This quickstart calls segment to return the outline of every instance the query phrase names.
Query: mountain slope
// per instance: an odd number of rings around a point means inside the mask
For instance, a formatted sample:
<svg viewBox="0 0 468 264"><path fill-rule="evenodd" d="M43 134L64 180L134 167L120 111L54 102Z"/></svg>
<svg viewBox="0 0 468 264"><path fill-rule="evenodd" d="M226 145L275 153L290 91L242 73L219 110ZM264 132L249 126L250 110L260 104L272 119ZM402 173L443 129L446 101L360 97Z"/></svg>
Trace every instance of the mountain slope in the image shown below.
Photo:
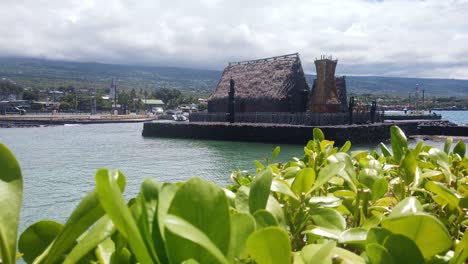
<svg viewBox="0 0 468 264"><path fill-rule="evenodd" d="M186 93L209 95L215 87L223 71L168 67L161 67L126 65L118 65L95 63L86 63L55 61L21 58L0 58L0 78L9 78L24 86L44 88L54 88L71 85L79 87L89 87L108 88L112 79L119 80L119 87L126 89L134 88L139 89L153 89L157 87L166 87L179 89ZM364 94L408 96L409 91L414 93L417 83L426 93L426 97L439 96L468 97L468 80L407 78L369 76L347 76L348 93ZM313 75L306 75L310 86L314 77Z"/></svg>

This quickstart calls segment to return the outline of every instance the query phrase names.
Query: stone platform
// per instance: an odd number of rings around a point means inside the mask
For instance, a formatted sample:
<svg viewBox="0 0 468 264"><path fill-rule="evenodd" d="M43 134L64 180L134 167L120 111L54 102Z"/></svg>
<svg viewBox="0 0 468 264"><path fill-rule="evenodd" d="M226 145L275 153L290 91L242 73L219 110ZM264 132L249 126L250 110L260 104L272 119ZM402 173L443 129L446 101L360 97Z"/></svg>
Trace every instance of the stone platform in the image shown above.
<svg viewBox="0 0 468 264"><path fill-rule="evenodd" d="M234 141L292 144L305 144L312 138L314 126L288 125L280 124L230 123L187 122L186 122L153 122L149 123L144 123L143 136L148 137L185 138ZM383 141L387 141L390 137L390 127L396 123L377 123L373 124L351 125L321 126L316 126L322 129L327 139L333 140L340 145L349 139L354 144L378 143ZM397 125L409 136L418 134L418 121L408 121L404 122L398 122Z"/></svg>

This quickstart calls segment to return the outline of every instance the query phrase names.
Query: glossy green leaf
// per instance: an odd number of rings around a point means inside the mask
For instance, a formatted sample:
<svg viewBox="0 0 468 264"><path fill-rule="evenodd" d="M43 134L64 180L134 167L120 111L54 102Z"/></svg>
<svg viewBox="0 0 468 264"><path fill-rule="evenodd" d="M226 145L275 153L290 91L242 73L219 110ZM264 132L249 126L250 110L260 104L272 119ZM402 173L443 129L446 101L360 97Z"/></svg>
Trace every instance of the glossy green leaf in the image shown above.
<svg viewBox="0 0 468 264"><path fill-rule="evenodd" d="M309 234L321 237L335 239L333 240L338 240L341 233L341 230L332 227L332 228L323 227L319 226L314 226L302 232L302 234Z"/></svg>
<svg viewBox="0 0 468 264"><path fill-rule="evenodd" d="M288 196L298 201L299 199L296 194L292 191L289 185L286 181L279 179L276 178L272 180L271 191L283 194Z"/></svg>
<svg viewBox="0 0 468 264"><path fill-rule="evenodd" d="M312 204L322 205L331 204L336 204L341 201L341 199L335 196L314 196L309 199L309 203Z"/></svg>
<svg viewBox="0 0 468 264"><path fill-rule="evenodd" d="M366 245L366 253L370 261L370 264L397 264L393 259L393 258L386 248L379 244L373 243L371 243Z"/></svg>
<svg viewBox="0 0 468 264"><path fill-rule="evenodd" d="M93 227L81 238L79 242L72 250L65 259L64 264L71 264L79 262L79 260L94 249L102 242L111 236L115 231L114 225L108 216L104 215L101 219L99 219Z"/></svg>
<svg viewBox="0 0 468 264"><path fill-rule="evenodd" d="M351 228L342 232L339 237L338 242L344 244L365 244L367 236L368 230L363 228Z"/></svg>
<svg viewBox="0 0 468 264"><path fill-rule="evenodd" d="M301 256L305 263L332 263L332 251L336 246L336 242L332 241L329 242L324 244L318 244L305 246L301 251Z"/></svg>
<svg viewBox="0 0 468 264"><path fill-rule="evenodd" d="M175 195L169 208L168 213L184 220L204 234L218 249L224 256L228 255L231 228L229 210L229 204L223 190L213 183L197 178L192 178L181 186ZM214 261L212 254L208 254L202 248L191 239L187 238L188 234L173 233L166 233L166 244L169 258L171 263L179 263L184 260L192 258L201 263L210 263Z"/></svg>
<svg viewBox="0 0 468 264"><path fill-rule="evenodd" d="M381 178L380 178L373 182L372 189L371 196L372 194L372 200L374 201L382 197L387 193L388 189L388 184L387 180L383 177Z"/></svg>
<svg viewBox="0 0 468 264"><path fill-rule="evenodd" d="M456 208L459 204L459 199L452 190L448 189L447 187L440 183L431 181L427 181L424 186L425 189L433 193L445 201L445 203L453 207L451 208Z"/></svg>
<svg viewBox="0 0 468 264"><path fill-rule="evenodd" d="M251 186L249 196L249 209L251 214L260 209L265 209L268 199L273 178L272 173L269 167L258 174L254 179Z"/></svg>
<svg viewBox="0 0 468 264"><path fill-rule="evenodd" d="M379 146L383 155L385 156L383 157L391 157L392 155L390 151L384 143L380 143Z"/></svg>
<svg viewBox="0 0 468 264"><path fill-rule="evenodd" d="M266 228L264 227L273 226L277 226L279 225L277 220L276 219L273 215L273 214L268 211L264 209L260 209L262 210L257 210L253 215L256 221L256 225L257 229Z"/></svg>
<svg viewBox="0 0 468 264"><path fill-rule="evenodd" d="M340 233L345 230L346 226L346 221L344 218L337 210L329 208L317 208L311 212L311 218L313 222L316 226L324 227L330 229L339 231Z"/></svg>
<svg viewBox="0 0 468 264"><path fill-rule="evenodd" d="M46 258L44 263L56 263L57 258L70 251L72 246L75 244L79 236L80 236L100 218L104 215L104 211L99 200L98 190L94 189L83 199L72 213L65 224L64 227L50 248L43 252L38 258L38 263ZM97 178L99 174L103 177L109 177L114 178L120 191L123 191L125 184L125 176L118 171L110 171L106 169L100 169L95 173Z"/></svg>
<svg viewBox="0 0 468 264"><path fill-rule="evenodd" d="M451 247L452 243L450 235L445 227L438 219L433 216L422 213L418 213L398 215L394 215L382 221L382 227L383 227L389 230L393 233L403 235L411 239L419 248L425 259L428 259L437 254L446 251Z"/></svg>
<svg viewBox="0 0 468 264"><path fill-rule="evenodd" d="M167 229L174 234L194 243L196 245L206 250L212 257L210 263L228 263L228 262L225 256L214 242L208 237L206 233L196 227L189 222L180 217L173 215L167 215L164 221L164 223ZM186 244L182 244L169 248L175 251L170 252L175 255L180 255L184 254L187 249L185 248ZM203 258L203 252L190 252L194 254L193 256L185 258L179 262L177 261L174 262L176 256L169 256L173 259L173 263L179 263L187 259L193 258L195 261L198 257ZM200 262L203 263L208 263L206 262Z"/></svg>
<svg viewBox="0 0 468 264"><path fill-rule="evenodd" d="M95 250L95 254L100 264L112 264L111 259L112 255L115 251L115 245L111 238L108 238L99 244Z"/></svg>
<svg viewBox="0 0 468 264"><path fill-rule="evenodd" d="M314 184L312 188L309 192L309 193L319 188L324 184L328 182L328 180L337 175L341 173L345 167L345 164L341 163L330 163L327 165L319 171L317 179Z"/></svg>
<svg viewBox="0 0 468 264"><path fill-rule="evenodd" d="M250 255L253 260L260 264L266 263L273 264L291 264L291 259L290 255L291 253L291 249L289 237L286 231L281 228L277 227L269 227L255 231L250 235L247 241L247 248Z"/></svg>
<svg viewBox="0 0 468 264"><path fill-rule="evenodd" d="M444 146L444 152L447 154L449 154L453 141L453 138L450 137L446 139Z"/></svg>
<svg viewBox="0 0 468 264"><path fill-rule="evenodd" d="M461 158L464 158L466 153L466 144L462 141L458 141L453 150L453 154L454 153L458 154Z"/></svg>
<svg viewBox="0 0 468 264"><path fill-rule="evenodd" d="M323 131L319 128L314 128L313 131L313 138L315 141L319 141L320 142L325 139L325 137Z"/></svg>
<svg viewBox="0 0 468 264"><path fill-rule="evenodd" d="M12 153L5 145L0 143L0 259L6 264L16 263L16 246L19 218L21 208L23 189L23 181L20 167L18 162Z"/></svg>
<svg viewBox="0 0 468 264"><path fill-rule="evenodd" d="M386 238L392 234L389 230L383 228L375 227L376 228L372 228L368 231L366 240L367 244L370 244L375 243L381 245L383 245Z"/></svg>
<svg viewBox="0 0 468 264"><path fill-rule="evenodd" d="M275 148L272 154L271 161L272 162L274 162L275 158L276 159L280 152L280 147L279 146L275 147Z"/></svg>
<svg viewBox="0 0 468 264"><path fill-rule="evenodd" d="M466 230L462 238L458 244L456 246L454 255L451 259L449 263L450 264L460 264L465 263L468 258L468 233Z"/></svg>
<svg viewBox="0 0 468 264"><path fill-rule="evenodd" d="M278 221L279 225L284 226L285 224L285 217L282 205L279 203L277 199L270 195L267 203L266 210L272 214L275 218Z"/></svg>
<svg viewBox="0 0 468 264"><path fill-rule="evenodd" d="M132 216L130 211L123 197L116 178L107 173L96 174L96 184L100 202L105 211L116 227L128 240L131 249L140 263L152 263L156 261L152 259L141 236L136 223Z"/></svg>
<svg viewBox="0 0 468 264"><path fill-rule="evenodd" d="M385 241L383 246L387 249L395 263L402 263L421 264L425 263L423 256L415 243L409 238L403 235L391 234Z"/></svg>
<svg viewBox="0 0 468 264"><path fill-rule="evenodd" d="M292 191L296 194L299 195L306 193L311 189L314 183L316 178L314 169L310 168L303 168L297 175L294 181L291 186Z"/></svg>
<svg viewBox="0 0 468 264"><path fill-rule="evenodd" d="M401 167L403 169L403 173L400 174L401 179L404 181L405 185L408 185L413 182L419 183L420 178L420 170L418 166L416 158L412 152L408 150L405 155L402 162Z"/></svg>
<svg viewBox="0 0 468 264"><path fill-rule="evenodd" d="M136 221L142 237L153 259L154 259L158 262L167 262L165 255L165 249L161 245L155 246L154 241L161 241L163 240L160 229L157 227L158 223L157 214L157 208L161 186L160 184L152 179L145 179L142 184L140 193L137 197L137 203L135 208L139 213ZM156 228L152 226L156 224Z"/></svg>
<svg viewBox="0 0 468 264"><path fill-rule="evenodd" d="M350 141L346 141L344 145L343 145L339 151L340 152L348 152L351 148L351 143Z"/></svg>
<svg viewBox="0 0 468 264"><path fill-rule="evenodd" d="M399 162L408 148L407 139L404 133L400 128L396 126L392 126L390 129L391 143L394 159Z"/></svg>
<svg viewBox="0 0 468 264"><path fill-rule="evenodd" d="M33 224L26 229L21 235L18 242L18 247L19 251L23 254L23 259L28 263L32 263L52 242L60 232L64 225L53 221L48 220L44 220Z"/></svg>
<svg viewBox="0 0 468 264"><path fill-rule="evenodd" d="M417 199L416 197L407 197L396 205L392 210L392 212L389 216L390 218L393 217L397 217L405 215L411 215L419 212L423 212L423 208L421 204Z"/></svg>
<svg viewBox="0 0 468 264"><path fill-rule="evenodd" d="M231 261L237 258L245 258L248 256L246 244L249 235L255 231L256 227L255 219L249 214L243 213L232 213L231 216L231 238L229 251L228 256Z"/></svg>
<svg viewBox="0 0 468 264"><path fill-rule="evenodd" d="M301 168L297 166L292 166L294 167L289 167L283 170L282 172L282 176L286 179L292 178L296 176L301 169Z"/></svg>

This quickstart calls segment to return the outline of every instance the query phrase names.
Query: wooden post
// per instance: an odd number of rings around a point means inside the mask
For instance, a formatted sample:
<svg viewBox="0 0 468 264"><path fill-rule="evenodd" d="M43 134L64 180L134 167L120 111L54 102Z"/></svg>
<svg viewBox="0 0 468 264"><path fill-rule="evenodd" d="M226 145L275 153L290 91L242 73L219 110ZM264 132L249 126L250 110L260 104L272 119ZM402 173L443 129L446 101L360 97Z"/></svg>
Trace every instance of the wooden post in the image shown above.
<svg viewBox="0 0 468 264"><path fill-rule="evenodd" d="M235 82L231 77L230 82L229 101L229 113L228 120L230 123L234 123L235 121Z"/></svg>

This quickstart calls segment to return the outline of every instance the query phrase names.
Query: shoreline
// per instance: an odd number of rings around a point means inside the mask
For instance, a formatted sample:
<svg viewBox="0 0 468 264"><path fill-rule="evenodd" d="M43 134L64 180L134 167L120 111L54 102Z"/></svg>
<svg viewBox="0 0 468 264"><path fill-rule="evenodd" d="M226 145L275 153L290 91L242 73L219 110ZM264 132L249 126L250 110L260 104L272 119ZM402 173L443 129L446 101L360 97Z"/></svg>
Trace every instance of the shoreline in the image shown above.
<svg viewBox="0 0 468 264"><path fill-rule="evenodd" d="M40 116L32 115L26 115L22 116L0 116L0 128L36 127L56 125L75 124L92 124L115 123L125 123L148 122L155 120L157 118L143 115L44 115Z"/></svg>

